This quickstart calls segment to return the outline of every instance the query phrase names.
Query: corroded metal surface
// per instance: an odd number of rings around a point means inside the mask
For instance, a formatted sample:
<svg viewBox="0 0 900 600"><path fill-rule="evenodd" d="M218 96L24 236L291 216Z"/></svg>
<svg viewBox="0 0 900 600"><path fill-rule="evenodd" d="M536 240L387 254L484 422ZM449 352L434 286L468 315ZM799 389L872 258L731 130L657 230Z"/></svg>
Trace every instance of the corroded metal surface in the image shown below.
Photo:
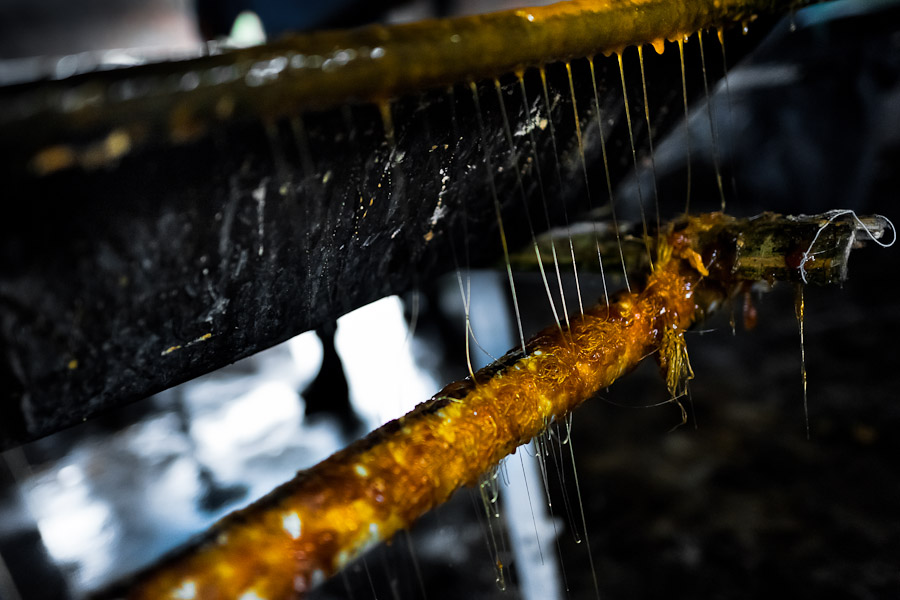
<svg viewBox="0 0 900 600"><path fill-rule="evenodd" d="M79 76L67 80L14 87L0 93L0 129L20 147L14 160L40 175L75 167L91 170L112 164L144 143L185 143L203 136L223 122L237 118L272 119L298 114L298 110L324 109L352 101L384 101L409 92L487 78L563 60L623 51L626 47L680 39L699 30L750 21L761 14L782 13L806 2L799 0L574 0L541 7L387 27L374 26L348 31L331 31L286 37L275 43L196 59Z"/></svg>
<svg viewBox="0 0 900 600"><path fill-rule="evenodd" d="M706 271L687 237L676 232L661 250L661 260L640 293L621 293L608 306L604 303L573 319L570 328L549 328L528 341L526 352L515 351L466 380L451 385L401 419L393 421L294 479L247 509L234 513L208 532L202 542L140 578L131 589L130 598L190 597L195 598L240 597L243 593L270 599L302 594L367 549L413 523L420 515L446 500L459 487L476 484L480 476L517 447L540 433L552 419L560 418L661 348L673 381L684 377L683 333L703 312L694 291Z"/></svg>
<svg viewBox="0 0 900 600"><path fill-rule="evenodd" d="M468 85L419 91L384 103L354 103L351 99L379 99L367 92L341 96L346 103L313 113L296 86L313 70L326 86L367 81L332 64L292 70L269 64L291 46L371 35L374 29L313 35L303 40L183 62L157 64L0 89L0 170L11 204L0 229L0 447L9 447L93 417L102 411L149 395L280 342L388 294L403 292L460 264L485 265L501 253L488 181L493 180L511 244L528 237L523 198L542 229L549 226L538 209L542 195L553 199L550 218L558 224L562 207L583 212L584 184L565 64L547 64L551 100L546 105L537 69L525 71L526 100L514 73L494 72L502 79L500 95L489 82L479 85L480 109L476 108ZM584 60L572 62L587 163L599 156L591 80ZM651 90L651 106L659 106L678 80L677 55L645 57L650 70L656 62L658 91ZM603 88L610 96L610 145L627 140L618 95ZM443 21L388 30L417 32L417 54L444 38L424 34L450 26ZM596 58L598 81L618 81L616 59ZM514 151L503 133L549 121L555 126L514 138ZM414 73L424 61L412 61L404 78L426 87L434 82ZM660 132L677 119L678 112L661 110L654 126ZM501 38L512 53L522 51L521 39L511 34ZM528 28L562 27L550 14ZM610 163L614 181L629 165L622 160ZM646 4L631 17L637 23L653 15ZM523 20L512 12L486 18ZM508 68L510 64L485 62L485 68ZM486 144L494 172L484 162ZM559 56L548 46L544 60ZM485 125L483 136L477 125L479 112ZM351 65L379 66L361 59Z"/></svg>
<svg viewBox="0 0 900 600"><path fill-rule="evenodd" d="M296 477L250 507L230 515L205 534L202 540L139 577L129 590L131 599L173 597L212 598L245 596L273 599L304 593L375 544L388 539L463 486L475 485L481 476L518 447L634 368L644 358L657 354L672 399L679 395L692 375L684 338L685 331L726 299L743 289L747 279L740 252L734 252L734 239L765 240L779 222L799 236L789 241L797 247L812 249L830 223L827 216L799 219L807 227L797 227L794 218L769 214L746 221L716 213L691 217L656 240L655 265L641 291L624 292L572 319L570 325L551 326L533 337L528 343L462 381L450 385L405 416L386 425ZM853 227L834 227L837 236L829 240L848 253L855 244L866 240ZM871 239L878 241L888 230L887 221L867 218L857 221ZM809 257L808 251L798 263L778 272L790 277ZM767 268L753 273L762 279L777 273ZM842 281L847 270L835 269L833 281ZM793 260L781 253L780 262ZM758 249L756 255L773 256Z"/></svg>

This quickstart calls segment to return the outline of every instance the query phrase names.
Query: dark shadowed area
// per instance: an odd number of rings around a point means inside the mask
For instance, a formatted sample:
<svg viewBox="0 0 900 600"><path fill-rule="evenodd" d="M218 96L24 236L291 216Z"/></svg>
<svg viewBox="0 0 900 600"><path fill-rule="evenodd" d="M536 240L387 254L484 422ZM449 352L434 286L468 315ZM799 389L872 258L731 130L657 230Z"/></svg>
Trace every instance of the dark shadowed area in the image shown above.
<svg viewBox="0 0 900 600"><path fill-rule="evenodd" d="M396 132L405 159L388 146L377 107L357 104L304 119L314 150L314 172L303 175L303 150L292 144L290 125L240 124L190 146L157 152L158 164L124 160L118 167L36 184L42 194L98 192L91 212L60 202L15 207L26 222L0 225L9 235L0 258L1 397L0 420L0 598L81 598L152 562L212 523L466 374L465 315L460 299L471 282L475 362L483 364L516 344L517 337L471 97L458 85L454 95L434 90L394 103ZM786 284L752 294L757 327L745 331L743 302L727 307L687 336L694 378L684 425L653 359L575 412L571 424L554 424L545 440L548 506L535 447L521 448L496 472L497 502L467 489L312 592L315 599L594 598L594 575L602 599L803 597L871 599L900 597L900 447L892 435L900 426L900 327L894 283L900 249L869 245L852 255L845 285L804 290L808 410L804 410L796 289ZM900 221L900 3L841 0L727 34L728 85L714 31L704 36L711 99L704 94L696 36L685 45L690 115L685 124L677 45L670 43L661 58L645 49L655 158L650 163L636 52L626 52L626 72L639 154L633 165L615 61L597 60L619 218L637 221L657 189L664 217L682 212L690 176L691 211L717 210L724 195L728 213L750 215L764 210L812 214L843 207ZM558 63L547 68L558 152L550 146L537 72L525 75L532 106L524 108L515 76L501 79L520 161L533 152L547 187L529 169L520 197L493 84L479 87L507 226L517 248L531 239L521 197L527 197L536 229L548 228L538 202L546 194L554 224L585 217L588 205L565 68ZM0 10L0 56L10 58L144 44L135 33L174 21L162 46L188 49L203 36L225 34L236 7L162 1L154 3L88 3L78 21L59 22L48 4L11 2ZM289 11L298 29L474 11L473 2L334 3L334 10ZM587 185L597 210L608 200L587 63L571 63L583 126ZM63 360L87 363L77 346L109 368L70 380L48 376L45 397L26 397L22 375ZM542 280L534 273L516 276L525 336L553 323ZM127 309L54 313L55 300L35 293L44 289L100 298ZM97 321L82 340L58 336L57 322L76 323L86 315ZM586 305L599 301L603 288L599 277L585 274L580 282ZM359 192L379 184L373 214L377 225L367 225ZM281 200L306 191L319 200L310 213ZM137 206L119 204L107 187L133 190ZM253 5L268 29L278 2ZM577 304L571 272L563 275L570 313ZM59 251L62 246L81 256L100 257L98 270ZM18 230L41 231L41 239L12 243ZM193 350L188 367L159 359ZM291 163L288 192L279 160ZM498 563L503 565L505 591L496 583ZM215 326L234 334L204 338Z"/></svg>

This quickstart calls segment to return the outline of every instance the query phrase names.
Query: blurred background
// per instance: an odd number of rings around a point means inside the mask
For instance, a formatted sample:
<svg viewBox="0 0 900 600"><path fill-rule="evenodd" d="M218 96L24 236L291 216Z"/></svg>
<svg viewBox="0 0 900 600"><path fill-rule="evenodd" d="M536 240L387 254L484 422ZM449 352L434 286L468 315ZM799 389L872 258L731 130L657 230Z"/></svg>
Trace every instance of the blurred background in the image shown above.
<svg viewBox="0 0 900 600"><path fill-rule="evenodd" d="M809 377L809 439L803 403L798 325L791 286L755 295L759 326L744 332L740 305L729 308L688 335L694 372L685 426L654 365L646 364L549 432L546 479L532 447L519 449L497 472L499 517L486 516L479 493L465 489L391 544L377 549L313 593L315 598L594 598L594 576L603 598L749 598L767 594L853 598L891 598L900 595L900 477L897 445L900 323L894 287L898 250L869 247L854 254L844 288L806 290L806 365ZM465 373L465 314L460 291L471 284L471 314L479 366L516 344L516 328L503 272L460 270L421 282L402 296L390 296L227 367L0 455L0 598L82 598L158 558L227 513L243 506L372 429L404 413ZM900 138L900 2L843 0L805 9L753 32L759 39L709 92L692 98L691 116L655 140L655 178L663 198L681 197L691 162L692 211L719 207L715 162L723 172L730 213L749 215L764 210L813 214L840 207L896 219ZM0 7L0 81L13 84L81 52L126 67L135 55L162 57L200 54L211 39L235 45L259 44L287 32L410 20L507 8L515 3L469 0L421 2L156 1L98 0L81 3L5 1ZM525 336L551 323L542 282L534 273L519 278ZM616 190L624 218L637 219L638 196L650 194L654 169L645 161L619 178ZM675 87L662 93L657 111L681 112L681 90ZM503 543L498 557L490 549L485 519L495 519ZM600 298L603 282L585 277L584 297ZM721 56L711 58L710 78L722 76ZM498 558L506 567L505 590L496 583ZM576 471L586 517L582 523L575 486ZM592 174L603 168L596 153L588 154ZM682 204L667 200L662 210L677 214Z"/></svg>

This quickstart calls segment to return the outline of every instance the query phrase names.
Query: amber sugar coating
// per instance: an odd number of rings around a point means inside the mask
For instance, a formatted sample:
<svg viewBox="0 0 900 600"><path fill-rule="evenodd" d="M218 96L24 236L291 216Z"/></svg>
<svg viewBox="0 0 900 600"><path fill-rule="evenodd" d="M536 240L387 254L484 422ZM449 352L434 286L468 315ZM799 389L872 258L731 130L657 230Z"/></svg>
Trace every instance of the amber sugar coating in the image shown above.
<svg viewBox="0 0 900 600"><path fill-rule="evenodd" d="M683 344L682 333L702 311L694 293L706 270L684 234L673 234L662 244L657 263L642 292L623 293L575 318L570 329L549 328L530 340L525 354L518 350L464 380L450 385L405 416L386 425L288 482L255 504L224 519L205 536L204 540L139 578L129 594L134 598L287 598L302 594L372 545L390 537L463 486L476 484L480 476L517 448L541 432L552 419L561 417L665 345L674 354ZM663 363L682 363L668 358Z"/></svg>
<svg viewBox="0 0 900 600"><path fill-rule="evenodd" d="M763 14L784 12L809 0L573 0L544 6L389 26L375 25L357 29L325 31L287 36L269 44L197 58L80 75L64 80L43 82L27 87L13 103L1 103L0 128L8 136L21 138L30 146L22 149L32 170L41 176L77 166L90 170L111 164L149 140L166 140L175 145L202 138L220 122L236 119L277 119L354 102L384 102L401 95L500 76L555 62L621 51L631 45L652 44L660 50L667 39L676 40L697 31L739 23ZM82 142L86 136L94 140L85 146ZM183 81L195 82L185 90Z"/></svg>

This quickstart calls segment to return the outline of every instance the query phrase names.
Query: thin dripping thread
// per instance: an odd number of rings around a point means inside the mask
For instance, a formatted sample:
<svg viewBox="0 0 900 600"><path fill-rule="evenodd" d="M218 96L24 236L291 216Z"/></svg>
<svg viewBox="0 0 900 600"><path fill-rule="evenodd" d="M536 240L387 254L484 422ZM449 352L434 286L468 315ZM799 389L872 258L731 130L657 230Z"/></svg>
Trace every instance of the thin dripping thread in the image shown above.
<svg viewBox="0 0 900 600"><path fill-rule="evenodd" d="M477 386L471 355L471 346L470 339L474 339L476 344L480 346L475 338L471 322L470 304L471 300L471 277L467 203L465 195L461 195L461 201L464 257L466 273L466 282L464 286L453 236L449 236L458 281L464 309L465 321L465 349L467 368L472 381ZM450 86L447 91L450 98L449 103L454 144L457 144L460 139L458 123L456 116L456 97L455 88ZM452 152L450 160L450 166L455 160L456 152Z"/></svg>
<svg viewBox="0 0 900 600"><path fill-rule="evenodd" d="M520 459L523 481L525 485L529 506L533 522L534 532L537 545L539 552L541 563L543 565L545 561L541 542L537 526L536 519L529 486L522 453L519 454Z"/></svg>
<svg viewBox="0 0 900 600"><path fill-rule="evenodd" d="M795 310L799 328L801 356L801 376L803 396L803 404L806 432L806 439L810 440L810 431L808 405L806 357L805 356L805 309L804 284L796 284L797 294L795 302Z"/></svg>
<svg viewBox="0 0 900 600"><path fill-rule="evenodd" d="M728 66L724 34L724 29L720 26L717 30L717 36L721 49L723 65L723 77L725 88L728 107L729 119L729 123L732 133L730 137L732 147L732 151L728 153L728 159L731 175L732 192L735 200L739 200L737 182L735 175L734 160L734 141L738 134L734 129L734 115L733 104L728 73Z"/></svg>
<svg viewBox="0 0 900 600"><path fill-rule="evenodd" d="M690 206L692 171L691 142L690 137L689 114L688 98L686 82L686 74L684 52L684 43L687 38L678 40L683 99L685 120L687 167L686 175L687 179L687 185L685 206L684 213L688 215Z"/></svg>
<svg viewBox="0 0 900 600"><path fill-rule="evenodd" d="M537 144L534 133L534 127L528 126L528 131L535 171L538 181L545 222L548 230L551 226L548 204L544 187L543 177L538 154ZM551 240L551 252L559 289L561 305L564 319L569 329L570 323L556 246L555 240ZM527 120L530 116L530 108L523 72L518 72L517 77ZM552 117L548 114L548 123Z"/></svg>
<svg viewBox="0 0 900 600"><path fill-rule="evenodd" d="M713 147L713 159L718 189L720 195L721 205L721 209L724 213L726 205L722 181L718 142L718 129L715 124L715 120L712 111L712 103L710 98L707 71L703 41L703 30L698 30L698 39L700 51L704 89Z"/></svg>
<svg viewBox="0 0 900 600"><path fill-rule="evenodd" d="M643 53L643 46L639 45L637 47L639 59L643 95L645 119L647 126L647 133L652 176L657 232L661 232L660 211L654 150L652 138L652 128L651 124L645 71Z"/></svg>
<svg viewBox="0 0 900 600"><path fill-rule="evenodd" d="M585 184L585 191L588 202L589 211L593 211L593 204L590 191L589 181L584 150L583 138L578 111L575 94L573 77L571 67L571 63L567 61L565 64L567 70L568 80L571 97L579 151ZM604 290L604 294L608 305L609 297L602 258L602 254L600 250L599 240L594 223L591 224Z"/></svg>
<svg viewBox="0 0 900 600"><path fill-rule="evenodd" d="M489 357L492 362L497 362L499 359L492 354L479 342L477 337L471 324L470 314L471 300L471 276L467 273L465 285L462 281L462 276L459 270L457 270L457 279L460 290L466 318L466 327L467 331L466 340L467 362L470 377L475 381L474 373L471 358L469 340L471 339L479 350Z"/></svg>
<svg viewBox="0 0 900 600"><path fill-rule="evenodd" d="M500 203L495 184L492 162L490 156L490 148L487 140L476 82L470 81L470 86L476 110L476 115L485 155L485 163L487 170L489 185L491 190L506 266L517 323L519 338L523 353L527 353L517 295L510 262L508 245L502 218Z"/></svg>
<svg viewBox="0 0 900 600"><path fill-rule="evenodd" d="M565 458L563 449L563 445L568 442L568 438L563 443L559 431L559 422L555 419L552 425L556 428L556 436L552 435L553 430L548 428L548 438L550 445L550 454L553 459L563 498L564 506L569 525L572 532L574 541L579 545L582 541L576 525L565 477ZM555 436L558 453L553 450L553 440Z"/></svg>
<svg viewBox="0 0 900 600"><path fill-rule="evenodd" d="M549 285L541 254L536 238L532 220L520 172L519 157L512 134L506 109L501 85L498 78L494 78L494 85L498 99L504 126L504 130L514 163L517 186L519 190L533 247L535 252L538 267L545 289L556 325L559 331L563 331L555 303Z"/></svg>
<svg viewBox="0 0 900 600"><path fill-rule="evenodd" d="M585 544L590 565L595 595L598 600L600 599L599 583L592 555L584 508L574 454L574 444L571 438L572 420L572 413L570 412L567 417L566 425L567 429L567 434L569 438L568 443L573 470L573 475L576 491L584 535Z"/></svg>
<svg viewBox="0 0 900 600"><path fill-rule="evenodd" d="M533 443L535 447L535 456L538 461L543 485L549 513L549 519L553 529L553 535L560 558L562 557L562 553L560 541L560 537L553 507L549 484L549 477L547 469L546 457L552 451L547 448L547 444L551 444L549 426L544 431L533 439ZM569 592L569 586L564 565L561 559L560 565L565 591Z"/></svg>
<svg viewBox="0 0 900 600"><path fill-rule="evenodd" d="M484 489L485 482L483 480L479 485L479 489L478 494L482 502L487 523L487 528L482 518L481 511L478 507L478 502L475 498L475 490L470 495L471 501L484 538L489 558L492 560L496 575L495 583L503 590L505 590L505 581L503 575L503 566L499 556L499 551L490 521L491 515Z"/></svg>
<svg viewBox="0 0 900 600"><path fill-rule="evenodd" d="M599 93L597 83L593 58L589 57L588 60L591 74L595 105L596 106L598 127L600 136L601 148L610 209L617 242L624 279L627 291L631 294L631 289L626 267L614 199L609 168L605 136L603 129L603 123L602 114L599 101ZM609 308L609 297L607 293L607 308Z"/></svg>
<svg viewBox="0 0 900 600"><path fill-rule="evenodd" d="M622 53L620 51L617 56L620 74L626 118L628 128L633 161L634 170L637 188L640 212L642 222L644 242L648 257L648 260L651 270L653 269L653 260L650 248L649 235L643 203L643 194L640 182L633 131L632 123L626 85Z"/></svg>
<svg viewBox="0 0 900 600"><path fill-rule="evenodd" d="M543 94L548 120L548 125L550 132L554 158L558 186L562 189L562 183L561 170L552 111L550 102L545 67L540 67L539 71L541 79ZM563 210L564 220L568 237L570 256L572 261L572 266L579 306L579 314L584 314L584 309L581 288L578 274L573 242L567 208L562 202Z"/></svg>

